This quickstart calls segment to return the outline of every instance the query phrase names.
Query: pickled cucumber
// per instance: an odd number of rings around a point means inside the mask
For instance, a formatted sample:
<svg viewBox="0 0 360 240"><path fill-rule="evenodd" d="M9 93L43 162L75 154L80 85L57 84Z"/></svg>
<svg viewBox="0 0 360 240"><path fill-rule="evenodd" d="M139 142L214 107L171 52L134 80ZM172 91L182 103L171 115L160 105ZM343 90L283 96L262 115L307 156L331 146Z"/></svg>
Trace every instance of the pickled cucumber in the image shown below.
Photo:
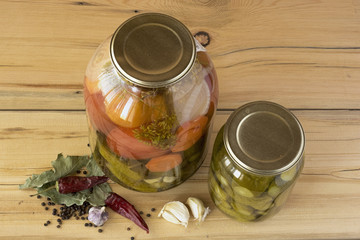
<svg viewBox="0 0 360 240"><path fill-rule="evenodd" d="M265 195L261 197L253 197L251 198L238 195L235 195L234 200L235 202L240 203L244 205L246 205L258 210L263 211L269 209L273 202L273 198L267 195Z"/></svg>
<svg viewBox="0 0 360 240"><path fill-rule="evenodd" d="M110 152L110 150L105 146L98 142L98 148L100 153L105 160L108 161L109 164L107 165L112 165L114 170L116 170L116 172L122 174L135 181L138 181L142 179L140 175L137 173L133 171L129 170L127 165L120 161L118 157Z"/></svg>
<svg viewBox="0 0 360 240"><path fill-rule="evenodd" d="M249 216L253 214L254 213L254 209L251 207L243 204L236 201L232 203L232 207L233 207L235 211L242 215Z"/></svg>
<svg viewBox="0 0 360 240"><path fill-rule="evenodd" d="M274 177L264 176L257 176L250 174L246 174L242 172L242 174L237 178L233 177L234 182L239 186L241 186L249 190L255 195L259 195L266 191L268 188L270 184L274 179Z"/></svg>
<svg viewBox="0 0 360 240"><path fill-rule="evenodd" d="M106 166L115 177L123 184L132 186L133 189L138 191L155 192L157 191L157 188L152 187L148 184L144 182L141 181L142 178L139 174L128 169L127 165L119 161L118 157L111 153L107 148L107 147L98 142L98 147L100 155L107 161Z"/></svg>
<svg viewBox="0 0 360 240"><path fill-rule="evenodd" d="M219 182L222 188L224 188L229 187L229 183L225 177L224 177L219 171L215 173L216 178Z"/></svg>
<svg viewBox="0 0 360 240"><path fill-rule="evenodd" d="M292 178L293 180L295 176L297 172L297 171L296 167L292 167L292 168L285 172L280 175L281 179L284 181L288 182L292 180Z"/></svg>
<svg viewBox="0 0 360 240"><path fill-rule="evenodd" d="M280 207L280 206L284 205L289 195L292 190L293 187L291 187L287 189L278 196L275 200L275 205L276 207Z"/></svg>
<svg viewBox="0 0 360 240"><path fill-rule="evenodd" d="M233 189L234 193L237 195L250 198L254 197L254 196L253 192L246 188L238 185L239 186L234 186Z"/></svg>
<svg viewBox="0 0 360 240"><path fill-rule="evenodd" d="M214 177L215 176L212 176L210 182L210 188L214 193L217 197L219 199L223 201L226 201L228 197L227 193L219 186Z"/></svg>
<svg viewBox="0 0 360 240"><path fill-rule="evenodd" d="M288 182L289 181L285 181L281 178L280 174L279 176L276 176L275 180L275 184L280 187L281 187L287 184Z"/></svg>
<svg viewBox="0 0 360 240"><path fill-rule="evenodd" d="M282 191L280 187L279 187L275 182L271 184L268 190L268 193L271 197L276 198L281 192Z"/></svg>

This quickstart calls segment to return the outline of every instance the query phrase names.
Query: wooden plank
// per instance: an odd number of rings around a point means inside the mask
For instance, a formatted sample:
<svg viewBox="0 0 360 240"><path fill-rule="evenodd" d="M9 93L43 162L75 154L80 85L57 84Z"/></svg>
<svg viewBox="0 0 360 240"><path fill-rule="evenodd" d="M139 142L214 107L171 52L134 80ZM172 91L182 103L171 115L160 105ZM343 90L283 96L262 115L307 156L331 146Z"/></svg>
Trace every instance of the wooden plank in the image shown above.
<svg viewBox="0 0 360 240"><path fill-rule="evenodd" d="M136 239L262 239L287 239L291 238L312 239L350 239L360 236L359 220L360 202L360 190L359 186L360 174L358 160L360 156L360 111L341 111L293 111L303 125L306 135L306 160L303 172L288 202L279 214L266 221L253 224L239 223L227 217L217 210L210 199L207 188L207 176L210 160L210 153L202 166L196 174L183 184L171 190L159 193L143 194L125 189L112 183L113 190L124 196L140 210L152 213L152 217L146 219L151 230L148 235L128 220L111 212L110 219L104 227L103 235L98 235L95 229L83 228L84 221L69 220L65 222L61 230L55 228L55 224L45 227L41 225L48 220L55 221L50 212L45 212L40 205L41 200L27 196L34 191L21 191L16 187L33 173L39 173L49 168L51 162L60 151L65 154L80 155L89 153L85 112L58 111L0 111L0 152L0 225L0 238L25 239L59 239L76 237L82 239L95 239L100 236L108 239L129 238L134 235ZM155 216L165 202L176 200L185 201L190 196L200 197L213 210L205 222L198 226L192 221L187 229L180 226L171 224ZM212 143L217 132L229 116L229 112L219 111L214 123ZM156 213L149 211L153 206L157 209ZM126 231L127 226L132 228L131 232ZM20 226L23 231L16 231Z"/></svg>
<svg viewBox="0 0 360 240"><path fill-rule="evenodd" d="M226 109L235 108L246 102L260 99L274 101L291 108L360 109L360 70L360 63L359 59L360 47L358 40L360 36L360 5L358 1L344 0L314 1L310 0L302 1L192 1L99 1L32 1L1 1L0 8L1 35L0 40L0 109L83 109L82 85L83 75L88 61L99 43L112 33L121 22L136 14L146 12L160 12L172 15L185 23L194 34L201 30L210 33L211 42L207 49L212 57L218 73L220 89L219 108Z"/></svg>

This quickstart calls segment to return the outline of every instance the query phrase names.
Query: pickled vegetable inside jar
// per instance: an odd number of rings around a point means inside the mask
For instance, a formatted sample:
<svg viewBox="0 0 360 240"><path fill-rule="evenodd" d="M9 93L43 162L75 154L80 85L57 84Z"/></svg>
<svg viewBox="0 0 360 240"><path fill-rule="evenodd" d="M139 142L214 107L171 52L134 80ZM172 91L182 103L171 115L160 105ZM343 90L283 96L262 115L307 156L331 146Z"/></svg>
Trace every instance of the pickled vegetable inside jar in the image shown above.
<svg viewBox="0 0 360 240"><path fill-rule="evenodd" d="M303 157L305 138L301 124L293 114L283 107L274 103L261 101L247 104L234 111L219 132L215 140L209 174L209 191L212 199L217 207L224 213L240 221L246 222L263 220L279 211L286 201L304 165L304 155Z"/></svg>
<svg viewBox="0 0 360 240"><path fill-rule="evenodd" d="M189 31L181 22L167 15L153 13L137 15L123 23L115 32L99 46L88 65L84 82L84 93L89 130L90 145L94 158L107 176L124 187L141 192L156 192L171 188L185 181L200 167L205 157L213 120L217 105L218 87L215 69L205 49L197 42Z"/></svg>

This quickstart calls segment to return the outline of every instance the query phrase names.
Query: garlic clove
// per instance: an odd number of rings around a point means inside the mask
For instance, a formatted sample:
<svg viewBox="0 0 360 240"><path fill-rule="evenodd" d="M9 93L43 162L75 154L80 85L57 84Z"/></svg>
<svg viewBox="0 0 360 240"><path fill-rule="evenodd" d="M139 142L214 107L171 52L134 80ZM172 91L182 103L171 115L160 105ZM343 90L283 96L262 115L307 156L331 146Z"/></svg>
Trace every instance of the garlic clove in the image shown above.
<svg viewBox="0 0 360 240"><path fill-rule="evenodd" d="M177 179L178 179L178 177L172 176L165 176L163 179L164 182L168 183L172 183L173 182Z"/></svg>
<svg viewBox="0 0 360 240"><path fill-rule="evenodd" d="M166 211L164 211L162 215L163 218L168 221L175 224L182 224L182 222L171 213Z"/></svg>
<svg viewBox="0 0 360 240"><path fill-rule="evenodd" d="M158 216L158 217L162 216L164 219L175 224L180 224L186 227L188 223L190 216L189 212L186 206L182 203L178 201L171 201L173 202L166 203L163 207Z"/></svg>
<svg viewBox="0 0 360 240"><path fill-rule="evenodd" d="M105 207L91 207L89 211L88 218L88 220L94 224L94 225L98 226L102 226L108 219L109 214L105 211Z"/></svg>
<svg viewBox="0 0 360 240"><path fill-rule="evenodd" d="M190 208L195 220L198 220L199 222L203 222L210 211L209 207L205 208L203 203L200 199L193 197L189 197L186 202L186 203Z"/></svg>

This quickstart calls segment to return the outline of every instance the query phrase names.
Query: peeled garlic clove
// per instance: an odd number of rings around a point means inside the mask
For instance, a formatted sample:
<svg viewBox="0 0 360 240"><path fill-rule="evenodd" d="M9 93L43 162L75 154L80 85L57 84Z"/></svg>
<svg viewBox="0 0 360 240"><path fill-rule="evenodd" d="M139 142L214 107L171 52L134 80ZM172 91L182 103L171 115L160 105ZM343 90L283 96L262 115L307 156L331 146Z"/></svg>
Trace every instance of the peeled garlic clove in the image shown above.
<svg viewBox="0 0 360 240"><path fill-rule="evenodd" d="M188 223L190 216L189 212L186 206L182 203L178 201L171 201L173 202L166 203L163 207L158 216L158 217L162 216L164 219L175 224L180 224L186 227Z"/></svg>
<svg viewBox="0 0 360 240"><path fill-rule="evenodd" d="M193 197L189 197L187 200L186 204L189 206L194 217L194 218L200 222L204 221L206 217L209 213L210 211L209 207L205 208L203 203L200 199Z"/></svg>

